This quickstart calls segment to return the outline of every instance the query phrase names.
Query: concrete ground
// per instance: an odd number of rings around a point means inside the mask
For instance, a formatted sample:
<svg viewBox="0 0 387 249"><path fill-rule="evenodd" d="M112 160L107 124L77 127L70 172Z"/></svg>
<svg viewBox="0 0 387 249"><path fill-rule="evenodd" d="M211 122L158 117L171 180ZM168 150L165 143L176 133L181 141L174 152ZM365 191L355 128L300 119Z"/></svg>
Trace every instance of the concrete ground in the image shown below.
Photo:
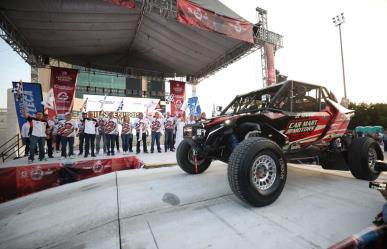
<svg viewBox="0 0 387 249"><path fill-rule="evenodd" d="M249 248L325 248L364 228L370 224L385 202L381 194L368 188L368 182L354 179L348 172L324 171L317 167L289 166L288 178L284 191L278 200L270 206L259 208L254 208L240 201L232 193L227 182L227 165L215 161L203 175L187 175L177 167L121 171L50 189L21 198L0 204L0 248L14 249L33 248L106 248L110 249L119 248Z"/></svg>

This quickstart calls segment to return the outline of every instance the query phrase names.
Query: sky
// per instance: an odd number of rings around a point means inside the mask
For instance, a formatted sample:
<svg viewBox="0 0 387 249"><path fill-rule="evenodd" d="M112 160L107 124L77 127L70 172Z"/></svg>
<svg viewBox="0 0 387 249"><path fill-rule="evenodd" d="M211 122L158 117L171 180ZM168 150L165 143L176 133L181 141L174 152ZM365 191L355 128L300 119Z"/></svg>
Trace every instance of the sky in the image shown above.
<svg viewBox="0 0 387 249"><path fill-rule="evenodd" d="M259 7L268 10L268 29L284 36L284 47L278 50L275 57L275 67L290 79L322 85L333 91L339 100L343 95L343 86L339 35L338 28L332 23L332 17L343 12L346 20L342 27L345 69L348 98L354 102L382 102L387 103L387 83L383 73L387 68L387 32L385 32L387 21L387 0L294 0L290 1L284 0L245 0L241 1L229 0L220 0L227 6L249 21L257 23L255 8ZM214 104L225 107L237 94L242 94L262 87L262 80L260 58L260 53L256 52L240 60L201 82L197 87L197 95L203 110L210 113ZM6 107L6 89L10 87L12 81L30 81L30 67L0 38L0 107ZM191 96L191 88L187 86L187 97Z"/></svg>

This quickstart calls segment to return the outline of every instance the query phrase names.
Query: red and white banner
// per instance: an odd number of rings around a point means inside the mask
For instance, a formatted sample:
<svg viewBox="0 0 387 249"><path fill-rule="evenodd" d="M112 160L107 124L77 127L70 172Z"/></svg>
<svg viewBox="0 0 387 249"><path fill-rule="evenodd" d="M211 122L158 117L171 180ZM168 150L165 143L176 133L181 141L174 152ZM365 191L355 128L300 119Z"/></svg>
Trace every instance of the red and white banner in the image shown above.
<svg viewBox="0 0 387 249"><path fill-rule="evenodd" d="M172 97L173 95L173 99L171 103L171 115L174 116L179 113L183 113L183 110L182 112L181 108L184 102L185 96L185 82L171 80L170 83L170 93Z"/></svg>
<svg viewBox="0 0 387 249"><path fill-rule="evenodd" d="M0 203L43 190L65 184L117 171L142 168L143 164L137 156L126 156L117 158L101 159L78 161L72 163L65 166L63 162L59 163L52 163L36 165L20 166L8 168L0 168Z"/></svg>
<svg viewBox="0 0 387 249"><path fill-rule="evenodd" d="M209 10L204 8L199 5L188 0L177 0L177 18L179 22L184 24L189 25L195 26L202 29L226 35L230 37L251 43L254 43L253 32L253 24L247 21L235 19L217 14Z"/></svg>
<svg viewBox="0 0 387 249"><path fill-rule="evenodd" d="M266 42L264 46L266 59L267 73L266 78L267 76L267 84L268 86L272 85L276 83L276 77L274 61L274 45L267 43Z"/></svg>
<svg viewBox="0 0 387 249"><path fill-rule="evenodd" d="M52 90L53 88L55 111L49 111L49 117L53 116L57 114L63 114L72 110L74 97L76 86L76 82L78 70L65 68L51 67L51 77L50 82Z"/></svg>
<svg viewBox="0 0 387 249"><path fill-rule="evenodd" d="M115 4L125 8L134 8L136 7L135 0L106 0L109 2L113 4Z"/></svg>

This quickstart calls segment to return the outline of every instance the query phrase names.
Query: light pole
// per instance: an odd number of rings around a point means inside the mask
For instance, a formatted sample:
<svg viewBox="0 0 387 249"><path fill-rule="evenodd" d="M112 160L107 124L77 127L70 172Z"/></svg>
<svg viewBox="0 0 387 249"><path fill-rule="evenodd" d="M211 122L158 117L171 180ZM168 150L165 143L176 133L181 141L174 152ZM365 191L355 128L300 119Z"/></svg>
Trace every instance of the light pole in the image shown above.
<svg viewBox="0 0 387 249"><path fill-rule="evenodd" d="M339 28L340 42L341 52L342 70L343 77L344 93L344 101L347 102L347 94L346 90L345 73L344 64L343 51L342 38L341 29L341 25L345 22L344 13L339 14L341 15L337 15L337 16L332 18L333 20L334 25Z"/></svg>

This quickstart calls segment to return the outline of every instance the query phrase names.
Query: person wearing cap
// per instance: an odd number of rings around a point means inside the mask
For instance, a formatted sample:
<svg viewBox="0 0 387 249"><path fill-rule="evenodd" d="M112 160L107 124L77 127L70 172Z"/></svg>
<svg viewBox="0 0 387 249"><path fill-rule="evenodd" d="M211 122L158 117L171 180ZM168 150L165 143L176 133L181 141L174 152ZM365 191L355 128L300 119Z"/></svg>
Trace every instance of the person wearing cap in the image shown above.
<svg viewBox="0 0 387 249"><path fill-rule="evenodd" d="M61 137L61 159L63 159L67 157L68 156L73 159L74 157L74 149L73 151L74 143L74 138L76 134L77 126L76 122L73 120L70 112L65 113L65 120L62 120L62 127L60 131ZM69 147L69 151L67 154L67 144Z"/></svg>
<svg viewBox="0 0 387 249"><path fill-rule="evenodd" d="M85 146L85 153L84 157L87 158L89 154L90 150L91 152L91 157L96 157L94 152L95 150L95 146L94 141L95 143L96 132L98 125L98 121L94 118L93 113L89 111L86 118L84 118L84 126Z"/></svg>
<svg viewBox="0 0 387 249"><path fill-rule="evenodd" d="M83 154L85 145L85 137L84 133L85 125L85 119L87 118L87 114L86 112L82 112L81 117L80 115L79 120L77 124L78 129L79 145L79 156Z"/></svg>
<svg viewBox="0 0 387 249"><path fill-rule="evenodd" d="M115 113L111 112L108 114L108 118L104 127L104 132L106 137L107 143L107 156L114 155L114 150L117 133L117 128L118 130L117 124L117 120L118 119L114 118L114 114Z"/></svg>
<svg viewBox="0 0 387 249"><path fill-rule="evenodd" d="M35 117L29 116L27 113L25 108L23 106L23 117L27 119L32 125L31 129L30 144L30 150L28 159L28 163L33 163L34 159L36 145L38 145L39 149L39 160L42 161L48 161L45 157L45 143L46 135L47 123L43 118L43 112L39 111L35 113Z"/></svg>

